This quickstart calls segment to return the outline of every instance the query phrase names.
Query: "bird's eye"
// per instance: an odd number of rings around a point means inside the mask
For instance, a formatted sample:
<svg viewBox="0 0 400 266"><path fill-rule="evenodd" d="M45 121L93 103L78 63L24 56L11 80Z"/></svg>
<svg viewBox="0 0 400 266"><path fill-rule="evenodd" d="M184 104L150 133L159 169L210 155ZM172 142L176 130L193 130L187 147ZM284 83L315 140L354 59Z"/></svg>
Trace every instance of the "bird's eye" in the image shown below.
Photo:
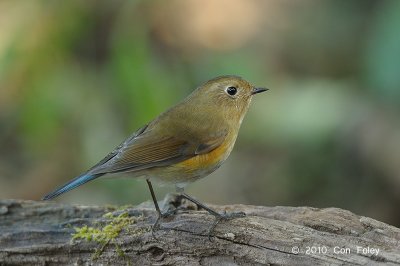
<svg viewBox="0 0 400 266"><path fill-rule="evenodd" d="M232 86L231 86L227 88L226 91L229 95L234 96L237 92L237 88Z"/></svg>

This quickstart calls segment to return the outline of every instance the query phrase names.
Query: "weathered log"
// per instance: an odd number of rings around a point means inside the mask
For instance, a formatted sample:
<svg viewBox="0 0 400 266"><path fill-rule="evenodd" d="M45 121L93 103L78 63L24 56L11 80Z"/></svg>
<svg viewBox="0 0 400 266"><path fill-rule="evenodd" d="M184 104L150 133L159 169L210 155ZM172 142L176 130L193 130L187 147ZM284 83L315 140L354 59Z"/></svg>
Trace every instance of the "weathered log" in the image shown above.
<svg viewBox="0 0 400 266"><path fill-rule="evenodd" d="M169 203L182 208L177 214L164 219L160 230L156 231L154 237L150 229L157 216L152 205L148 203L120 210L107 206L101 207L59 204L50 202L41 202L17 200L0 200L0 265L92 265L255 265L259 264L338 265L348 264L365 265L375 264L400 265L400 229L366 217L359 216L345 210L334 208L321 209L306 207L271 207L236 205L212 207L221 212L240 211L247 213L247 217L221 222L215 229L210 242L208 232L215 218L203 210L195 210L194 206L175 198L170 198Z"/></svg>

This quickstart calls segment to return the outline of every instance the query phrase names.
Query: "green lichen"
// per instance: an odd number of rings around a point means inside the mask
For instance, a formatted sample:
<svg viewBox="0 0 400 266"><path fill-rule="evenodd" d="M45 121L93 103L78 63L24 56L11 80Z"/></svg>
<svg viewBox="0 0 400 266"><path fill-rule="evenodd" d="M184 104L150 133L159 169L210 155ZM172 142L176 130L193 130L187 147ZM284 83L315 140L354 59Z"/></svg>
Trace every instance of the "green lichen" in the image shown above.
<svg viewBox="0 0 400 266"><path fill-rule="evenodd" d="M124 211L128 209L129 209L134 207L131 205L117 205L108 204L104 205L104 208L111 211Z"/></svg>
<svg viewBox="0 0 400 266"><path fill-rule="evenodd" d="M100 224L95 224L95 226L89 226L85 225L82 227L74 227L75 233L72 234L72 241L77 240L84 240L89 242L93 241L99 243L100 247L96 249L96 251L92 257L92 259L97 259L102 253L105 247L109 244L114 244L118 255L124 257L125 255L123 251L116 242L117 237L119 236L122 230L126 229L131 225L135 223L143 217L130 217L128 213L124 212L118 215L119 216L115 216L110 212L103 215L103 219L104 218L108 220L104 223ZM137 230L129 231L129 233L138 234L144 232L138 228Z"/></svg>

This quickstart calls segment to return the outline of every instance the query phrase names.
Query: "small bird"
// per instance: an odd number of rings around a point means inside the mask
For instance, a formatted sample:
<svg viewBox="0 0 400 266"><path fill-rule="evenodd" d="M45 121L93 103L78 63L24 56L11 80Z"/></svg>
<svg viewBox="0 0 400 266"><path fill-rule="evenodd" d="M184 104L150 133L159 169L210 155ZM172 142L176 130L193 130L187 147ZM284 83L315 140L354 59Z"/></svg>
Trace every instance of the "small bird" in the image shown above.
<svg viewBox="0 0 400 266"><path fill-rule="evenodd" d="M152 181L174 184L182 197L187 199L216 217L216 221L212 228L222 219L229 219L245 216L241 213L221 214L186 194L183 189L186 185L215 171L227 158L232 150L236 140L241 123L249 107L253 95L266 91L268 89L255 87L241 77L229 75L214 78L206 82L195 90L185 99L160 115L152 121L138 130L117 147L102 160L87 171L44 197L43 200L49 200L99 177L108 174L127 172L133 177L141 177L146 179L158 216L153 228L158 228L160 219L171 214L171 211L161 212L152 185Z"/></svg>

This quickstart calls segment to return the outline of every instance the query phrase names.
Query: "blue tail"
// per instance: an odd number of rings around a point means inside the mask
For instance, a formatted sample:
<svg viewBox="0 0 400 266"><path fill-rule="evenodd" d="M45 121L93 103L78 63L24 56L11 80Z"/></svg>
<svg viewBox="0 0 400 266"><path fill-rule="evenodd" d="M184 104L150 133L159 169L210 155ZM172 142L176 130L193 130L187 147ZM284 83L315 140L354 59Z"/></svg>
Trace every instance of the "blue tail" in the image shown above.
<svg viewBox="0 0 400 266"><path fill-rule="evenodd" d="M49 200L58 196L73 189L86 183L104 174L92 174L94 175L88 174L84 174L82 175L77 177L72 180L54 191L44 196L42 200Z"/></svg>

